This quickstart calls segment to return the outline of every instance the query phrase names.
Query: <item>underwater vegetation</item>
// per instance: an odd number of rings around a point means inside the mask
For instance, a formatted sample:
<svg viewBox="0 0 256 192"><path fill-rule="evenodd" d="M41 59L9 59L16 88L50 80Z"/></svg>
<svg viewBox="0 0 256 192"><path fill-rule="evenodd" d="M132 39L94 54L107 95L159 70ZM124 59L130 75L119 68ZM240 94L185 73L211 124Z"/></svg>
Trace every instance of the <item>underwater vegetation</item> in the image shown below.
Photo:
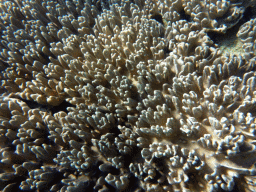
<svg viewBox="0 0 256 192"><path fill-rule="evenodd" d="M102 192L112 191L137 192L219 192L228 191L251 192L256 191L256 0L108 0L0 0L0 190L4 192L12 191L65 192L95 191Z"/></svg>

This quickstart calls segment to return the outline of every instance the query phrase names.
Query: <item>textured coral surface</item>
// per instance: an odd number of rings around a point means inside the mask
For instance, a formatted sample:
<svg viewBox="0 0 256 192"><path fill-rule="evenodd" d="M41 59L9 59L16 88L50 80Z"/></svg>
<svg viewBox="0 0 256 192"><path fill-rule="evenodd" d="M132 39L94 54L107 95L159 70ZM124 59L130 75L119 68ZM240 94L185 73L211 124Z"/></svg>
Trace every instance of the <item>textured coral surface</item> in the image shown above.
<svg viewBox="0 0 256 192"><path fill-rule="evenodd" d="M95 191L104 192L122 191L131 192L215 192L222 191L245 192L256 191L256 0L108 0L0 0L0 190L4 192L12 191L65 192Z"/></svg>

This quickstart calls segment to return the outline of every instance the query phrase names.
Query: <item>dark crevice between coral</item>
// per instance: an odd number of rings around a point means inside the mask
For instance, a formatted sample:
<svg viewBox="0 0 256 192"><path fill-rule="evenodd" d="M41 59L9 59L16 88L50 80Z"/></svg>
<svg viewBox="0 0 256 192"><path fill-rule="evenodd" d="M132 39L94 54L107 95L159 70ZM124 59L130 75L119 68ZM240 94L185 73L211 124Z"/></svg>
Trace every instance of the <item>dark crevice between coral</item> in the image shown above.
<svg viewBox="0 0 256 192"><path fill-rule="evenodd" d="M206 32L207 34L214 43L219 45L220 47L224 42L228 42L228 41L233 43L237 39L236 35L239 30L240 27L245 23L256 16L254 12L252 7L248 7L245 11L243 16L239 22L235 25L227 30L225 33L213 31L210 31Z"/></svg>
<svg viewBox="0 0 256 192"><path fill-rule="evenodd" d="M169 47L169 41L164 49L163 49L165 57L169 56L170 51L171 52L168 47Z"/></svg>
<svg viewBox="0 0 256 192"><path fill-rule="evenodd" d="M62 179L66 178L62 175L64 174L60 172L56 172L54 179L52 180L50 184L52 185L56 184L60 184Z"/></svg>
<svg viewBox="0 0 256 192"><path fill-rule="evenodd" d="M26 103L29 107L31 109L39 108L43 109L47 109L47 105L40 104L34 101L23 99L21 98L22 101Z"/></svg>
<svg viewBox="0 0 256 192"><path fill-rule="evenodd" d="M123 154L124 164L125 167L129 167L129 165L133 162L141 162L139 161L143 162L141 155L141 149L140 149L136 146L132 147L130 148L132 148L130 154L124 155Z"/></svg>
<svg viewBox="0 0 256 192"><path fill-rule="evenodd" d="M47 55L41 51L39 51L39 54L45 59L47 63L44 65L48 65L51 61L50 57L51 58L52 58L56 60L58 59L54 54L50 52L51 53ZM53 42L58 42L58 40L57 40ZM49 51L51 47L48 47Z"/></svg>
<svg viewBox="0 0 256 192"><path fill-rule="evenodd" d="M202 185L201 188L199 184L200 182L201 184L200 179L201 179L198 175L198 171L194 170L194 171L187 173L187 175L189 179L190 180L186 183L191 190L194 191L203 191Z"/></svg>
<svg viewBox="0 0 256 192"><path fill-rule="evenodd" d="M16 175L14 179L7 181L2 180L1 183L1 185L2 187L4 183L5 185L3 186L6 186L3 191L3 188L0 188L0 190L4 192L4 191L8 191L23 192L29 192L26 190L20 190L19 185L20 185L22 181L26 180L26 177L24 176L20 176Z"/></svg>
<svg viewBox="0 0 256 192"><path fill-rule="evenodd" d="M150 179L150 183L153 184L158 184L159 182L157 181L163 177L163 175L158 171L156 171L156 173L153 179ZM162 182L162 184L163 184L163 183ZM167 183L166 182L166 184L167 184Z"/></svg>
<svg viewBox="0 0 256 192"><path fill-rule="evenodd" d="M163 16L159 14L155 14L151 16L151 19L153 19L162 24L163 25L164 25L162 17Z"/></svg>
<svg viewBox="0 0 256 192"><path fill-rule="evenodd" d="M93 191L94 183L91 181L82 181L80 185L81 187L81 184L83 189L81 190L91 191ZM79 191L80 191L80 190L76 190Z"/></svg>
<svg viewBox="0 0 256 192"><path fill-rule="evenodd" d="M113 134L113 137L118 137L119 134L123 134L122 133L118 128L118 125L124 126L124 122L121 121L126 121L121 118L117 118L117 120L116 124L109 129L107 133L111 133ZM102 134L106 134L106 133L102 133L99 135L99 139ZM121 122L118 122L119 121Z"/></svg>
<svg viewBox="0 0 256 192"><path fill-rule="evenodd" d="M125 191L123 192L132 192L136 191L143 192L145 191L143 189L139 190L137 189L140 189L140 183L138 178L137 178L133 175L132 174L129 178L129 184Z"/></svg>
<svg viewBox="0 0 256 192"><path fill-rule="evenodd" d="M230 192L245 192L245 187L241 185L238 185L238 183L244 183L242 182L240 181L244 179L243 178L239 178L233 177L235 181L235 184L233 188ZM223 190L222 190L221 192L228 192ZM247 182L244 181L245 184ZM250 191L249 189L248 191Z"/></svg>
<svg viewBox="0 0 256 192"><path fill-rule="evenodd" d="M186 14L183 8L179 13L180 17L180 20L185 20L189 22L191 21L191 16Z"/></svg>
<svg viewBox="0 0 256 192"><path fill-rule="evenodd" d="M99 178L101 176L105 176L103 177L107 176L108 173L111 173L113 175L119 175L121 173L120 170L115 167L111 164L107 163L105 168L100 170L101 169L98 169L100 166L100 165L105 164L101 161L98 161L97 166L96 164L97 168L97 170L100 172Z"/></svg>
<svg viewBox="0 0 256 192"><path fill-rule="evenodd" d="M138 92L138 88L133 84L132 84L131 88L131 92L134 94L131 94L131 99L138 101L136 102L140 101L141 97L140 99L140 96Z"/></svg>
<svg viewBox="0 0 256 192"><path fill-rule="evenodd" d="M112 166L110 170L110 172L112 175L116 175L116 176L120 174L120 170Z"/></svg>
<svg viewBox="0 0 256 192"><path fill-rule="evenodd" d="M68 113L68 112L67 108L70 107L75 107L75 106L71 104L64 100L62 103L57 106L52 106L48 105L40 104L34 101L22 99L20 99L28 105L30 109L40 108L40 109L44 111L48 111L52 113L52 115L58 112L62 111L66 113Z"/></svg>
<svg viewBox="0 0 256 192"><path fill-rule="evenodd" d="M99 191L104 186L97 184L96 186L95 180L97 183L97 180L102 177L105 178L108 174L110 172L106 171L101 171L99 168L100 165L104 163L102 161L98 161L95 167L91 170L94 174L92 176L95 178L99 178L97 179L95 179L94 182L90 182L94 185L92 185L92 190L89 191ZM110 185L106 182L104 184L107 188L108 189L110 190L108 191L113 191L113 192L117 190L112 186ZM112 168L116 169L117 168L111 167L112 170ZM119 173L120 175L120 172Z"/></svg>
<svg viewBox="0 0 256 192"><path fill-rule="evenodd" d="M0 65L1 63L0 67L0 71L4 71L6 68L10 66L4 59L4 58L0 56ZM2 51L1 50L1 52L2 52Z"/></svg>
<svg viewBox="0 0 256 192"><path fill-rule="evenodd" d="M110 89L111 89L112 86L111 85L108 81L103 81L104 84L103 85L105 88Z"/></svg>
<svg viewBox="0 0 256 192"><path fill-rule="evenodd" d="M131 159L133 159L129 162L132 163L144 163L145 161L146 160L142 157L141 152L141 148L140 148L136 146L137 147L134 147L130 156ZM137 143L138 145L138 142Z"/></svg>
<svg viewBox="0 0 256 192"><path fill-rule="evenodd" d="M119 169L115 168L114 166L110 166L108 172L103 172L104 174L104 176L106 176L110 173L113 175L120 175L120 173L121 173Z"/></svg>
<svg viewBox="0 0 256 192"><path fill-rule="evenodd" d="M250 112L252 116L256 116L256 107L254 106L253 106L249 109L251 109Z"/></svg>
<svg viewBox="0 0 256 192"><path fill-rule="evenodd" d="M251 150L252 152L252 147L250 146L243 145L243 146L239 148L241 154L238 155L240 156L229 157L229 159L233 161L235 163L241 167L248 169L254 165L256 161L256 158L255 153L250 153Z"/></svg>
<svg viewBox="0 0 256 192"><path fill-rule="evenodd" d="M224 41L227 41L227 39L231 40L232 42L235 41L236 37L236 33L238 32L239 28L239 27L235 29L231 28L226 31L226 33L219 32L213 31L206 32L207 34L214 43L219 45L220 46L222 45Z"/></svg>
<svg viewBox="0 0 256 192"><path fill-rule="evenodd" d="M154 13L150 18L150 19L154 20L159 23L161 24L160 32L159 33L159 37L163 38L164 36L165 31L164 26L165 25L163 19L162 15L158 13ZM153 55L150 56L153 57Z"/></svg>
<svg viewBox="0 0 256 192"><path fill-rule="evenodd" d="M73 11L73 10L72 6L75 7L76 7L76 4L75 6L73 2L68 2L73 5L68 5L69 4L66 5L68 10L69 10L69 13L73 15L75 18L76 19L78 19L79 15L77 12L78 11Z"/></svg>
<svg viewBox="0 0 256 192"><path fill-rule="evenodd" d="M51 114L54 114L60 111L64 111L65 113L69 113L68 112L67 108L70 107L75 107L75 106L64 100L62 103L57 106L52 106L48 109L53 113Z"/></svg>
<svg viewBox="0 0 256 192"><path fill-rule="evenodd" d="M109 5L109 1L99 0L92 0L92 4L95 5L95 6L98 10L101 14L102 13L104 9L110 10L108 9L110 9Z"/></svg>
<svg viewBox="0 0 256 192"><path fill-rule="evenodd" d="M241 65L241 66L234 75L241 78L242 80L244 75L244 74L248 72L255 71L256 69L256 65L251 65L250 61L248 65L246 62L248 62L244 60L246 59L243 59L243 65Z"/></svg>
<svg viewBox="0 0 256 192"><path fill-rule="evenodd" d="M250 6L246 8L243 14L243 16L241 20L239 21L243 23L241 25L246 22L250 20L251 19L252 19L256 18L256 7L250 7Z"/></svg>

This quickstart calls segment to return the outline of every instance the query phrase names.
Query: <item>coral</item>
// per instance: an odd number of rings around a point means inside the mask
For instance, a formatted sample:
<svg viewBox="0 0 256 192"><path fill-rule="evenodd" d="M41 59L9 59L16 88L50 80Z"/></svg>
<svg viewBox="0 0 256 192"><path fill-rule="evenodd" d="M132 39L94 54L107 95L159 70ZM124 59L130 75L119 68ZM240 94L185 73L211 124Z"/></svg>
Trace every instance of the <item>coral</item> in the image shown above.
<svg viewBox="0 0 256 192"><path fill-rule="evenodd" d="M103 1L97 0L0 0L0 131L0 191L97 191L101 192L110 191L176 191L255 191L256 173L256 29L256 4L254 0L248 1L210 0L204 1L172 0L162 1L148 0L144 1L116 0ZM248 10L252 16L247 15Z"/></svg>

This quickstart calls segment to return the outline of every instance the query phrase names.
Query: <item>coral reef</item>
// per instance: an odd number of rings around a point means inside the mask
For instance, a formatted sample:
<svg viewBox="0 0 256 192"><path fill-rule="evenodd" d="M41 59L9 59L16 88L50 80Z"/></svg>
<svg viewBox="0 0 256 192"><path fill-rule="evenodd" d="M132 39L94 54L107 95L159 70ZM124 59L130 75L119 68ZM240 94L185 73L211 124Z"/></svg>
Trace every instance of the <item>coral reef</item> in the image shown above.
<svg viewBox="0 0 256 192"><path fill-rule="evenodd" d="M256 0L250 0L191 0L108 0L0 0L0 138L0 190L4 192L13 191L56 191L65 192L93 191L180 192L256 191Z"/></svg>

